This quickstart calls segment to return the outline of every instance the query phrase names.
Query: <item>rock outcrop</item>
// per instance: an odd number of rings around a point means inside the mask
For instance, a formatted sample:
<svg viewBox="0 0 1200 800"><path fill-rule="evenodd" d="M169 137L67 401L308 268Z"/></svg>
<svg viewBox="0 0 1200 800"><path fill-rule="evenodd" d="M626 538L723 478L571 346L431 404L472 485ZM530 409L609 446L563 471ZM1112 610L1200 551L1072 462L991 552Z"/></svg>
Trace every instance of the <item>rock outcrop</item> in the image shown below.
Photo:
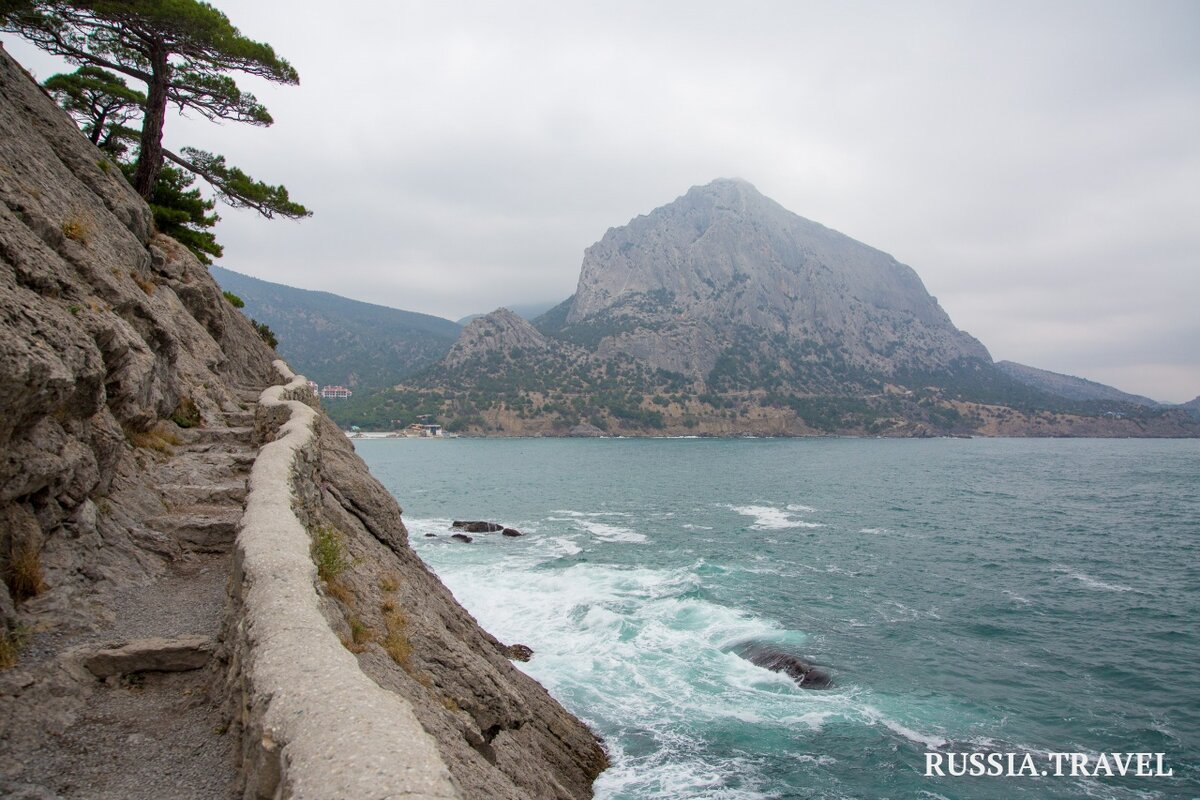
<svg viewBox="0 0 1200 800"><path fill-rule="evenodd" d="M776 645L768 642L751 641L740 644L733 648L734 653L756 665L775 672L780 672L792 678L798 686L808 689L824 689L832 686L832 678L827 671Z"/></svg>
<svg viewBox="0 0 1200 800"><path fill-rule="evenodd" d="M519 356L523 354L543 354L551 351L551 344L531 323L504 307L474 320L465 327L457 340L443 360L444 365L451 368L495 354L501 356L516 352Z"/></svg>
<svg viewBox="0 0 1200 800"><path fill-rule="evenodd" d="M510 650L483 631L413 554L397 503L369 474L347 439L319 410L304 385L265 388L280 381L273 354L185 247L152 231L150 212L117 171L0 47L0 407L0 794L43 798L226 797L238 796L583 798L607 760L595 737L507 659Z"/></svg>

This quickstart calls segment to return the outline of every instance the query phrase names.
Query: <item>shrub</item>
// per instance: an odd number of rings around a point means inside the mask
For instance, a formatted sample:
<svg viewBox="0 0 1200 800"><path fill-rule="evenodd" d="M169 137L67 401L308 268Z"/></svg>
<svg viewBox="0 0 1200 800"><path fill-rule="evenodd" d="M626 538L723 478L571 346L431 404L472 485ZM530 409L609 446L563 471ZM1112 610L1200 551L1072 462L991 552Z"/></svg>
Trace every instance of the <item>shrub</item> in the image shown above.
<svg viewBox="0 0 1200 800"><path fill-rule="evenodd" d="M185 396L180 400L178 405L171 418L172 421L181 428L190 428L199 426L202 422L202 418L198 408L190 397Z"/></svg>
<svg viewBox="0 0 1200 800"><path fill-rule="evenodd" d="M245 304L241 297L229 291L223 291L223 297L235 308L240 309L244 308Z"/></svg>
<svg viewBox="0 0 1200 800"><path fill-rule="evenodd" d="M351 633L351 638L349 642L344 641L343 643L351 652L360 653L365 651L367 643L371 641L375 638L374 632L363 622L358 617L352 616L347 620Z"/></svg>
<svg viewBox="0 0 1200 800"><path fill-rule="evenodd" d="M312 532L311 554L317 567L319 579L328 583L335 581L348 567L349 563L346 557L340 534L332 528L327 526L322 526Z"/></svg>
<svg viewBox="0 0 1200 800"><path fill-rule="evenodd" d="M277 337L266 323L260 323L255 320L251 319L251 322L260 337L273 349L277 348L278 342Z"/></svg>

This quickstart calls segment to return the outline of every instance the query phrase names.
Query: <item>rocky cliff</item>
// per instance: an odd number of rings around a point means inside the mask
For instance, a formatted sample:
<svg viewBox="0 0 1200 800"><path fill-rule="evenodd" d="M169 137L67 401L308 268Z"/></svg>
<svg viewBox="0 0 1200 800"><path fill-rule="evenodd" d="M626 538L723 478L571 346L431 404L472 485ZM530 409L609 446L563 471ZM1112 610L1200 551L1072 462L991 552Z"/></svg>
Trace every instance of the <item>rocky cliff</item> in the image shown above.
<svg viewBox="0 0 1200 800"><path fill-rule="evenodd" d="M320 411L297 378L286 391L273 355L186 248L153 232L149 210L120 174L0 48L0 585L0 795L29 798L230 797L586 797L606 758L592 734L506 659L507 649L475 624L409 549L399 506L369 475L345 438Z"/></svg>

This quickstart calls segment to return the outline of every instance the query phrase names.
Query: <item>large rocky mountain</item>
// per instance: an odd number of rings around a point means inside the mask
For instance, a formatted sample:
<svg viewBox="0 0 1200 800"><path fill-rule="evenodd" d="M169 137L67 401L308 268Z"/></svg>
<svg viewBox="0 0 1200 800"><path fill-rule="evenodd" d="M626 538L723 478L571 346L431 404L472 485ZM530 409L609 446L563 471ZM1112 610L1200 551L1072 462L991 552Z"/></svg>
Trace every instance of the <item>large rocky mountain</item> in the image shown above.
<svg viewBox="0 0 1200 800"><path fill-rule="evenodd" d="M887 376L902 370L941 370L964 358L991 362L984 345L955 327L914 271L889 255L794 214L761 194L746 181L724 179L694 188L675 201L608 232L585 252L577 291L567 307L561 331L567 338L596 342L598 353L622 352L654 366L704 381L724 356L763 365L784 358L792 362L797 379L825 353L849 367Z"/></svg>
<svg viewBox="0 0 1200 800"><path fill-rule="evenodd" d="M914 271L889 255L785 210L744 181L724 179L694 188L671 203L609 231L585 252L576 294L530 324L504 308L470 323L444 360L407 380L396 397L465 431L557 435L582 426L619 433L772 434L844 433L890 435L968 434L1019 435L1196 435L1200 430L1185 413L1106 387L1027 368L998 368L981 342L955 327Z"/></svg>

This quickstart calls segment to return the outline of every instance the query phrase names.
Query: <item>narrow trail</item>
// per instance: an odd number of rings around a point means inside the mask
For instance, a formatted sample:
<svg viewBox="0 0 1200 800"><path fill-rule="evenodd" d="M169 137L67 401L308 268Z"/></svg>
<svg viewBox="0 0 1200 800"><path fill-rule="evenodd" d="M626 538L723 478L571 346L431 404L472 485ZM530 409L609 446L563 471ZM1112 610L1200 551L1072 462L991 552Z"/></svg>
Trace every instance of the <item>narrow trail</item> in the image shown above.
<svg viewBox="0 0 1200 800"><path fill-rule="evenodd" d="M113 622L96 630L44 643L44 656L60 656L70 651L82 654L77 671L88 682L96 672L94 690L73 723L60 733L32 773L24 776L64 797L102 800L234 798L236 778L234 737L227 735L228 718L218 691L220 675L209 659L223 622L232 564L232 549L247 492L247 478L255 457L253 411L258 392L243 390L240 395L246 410L222 414L202 427L182 431L183 442L144 475L145 485L159 492L164 513L142 520L148 529L164 537L164 548L176 555L153 583L121 589L104 600ZM111 644L125 644L114 654ZM182 658L185 665L167 663Z"/></svg>

